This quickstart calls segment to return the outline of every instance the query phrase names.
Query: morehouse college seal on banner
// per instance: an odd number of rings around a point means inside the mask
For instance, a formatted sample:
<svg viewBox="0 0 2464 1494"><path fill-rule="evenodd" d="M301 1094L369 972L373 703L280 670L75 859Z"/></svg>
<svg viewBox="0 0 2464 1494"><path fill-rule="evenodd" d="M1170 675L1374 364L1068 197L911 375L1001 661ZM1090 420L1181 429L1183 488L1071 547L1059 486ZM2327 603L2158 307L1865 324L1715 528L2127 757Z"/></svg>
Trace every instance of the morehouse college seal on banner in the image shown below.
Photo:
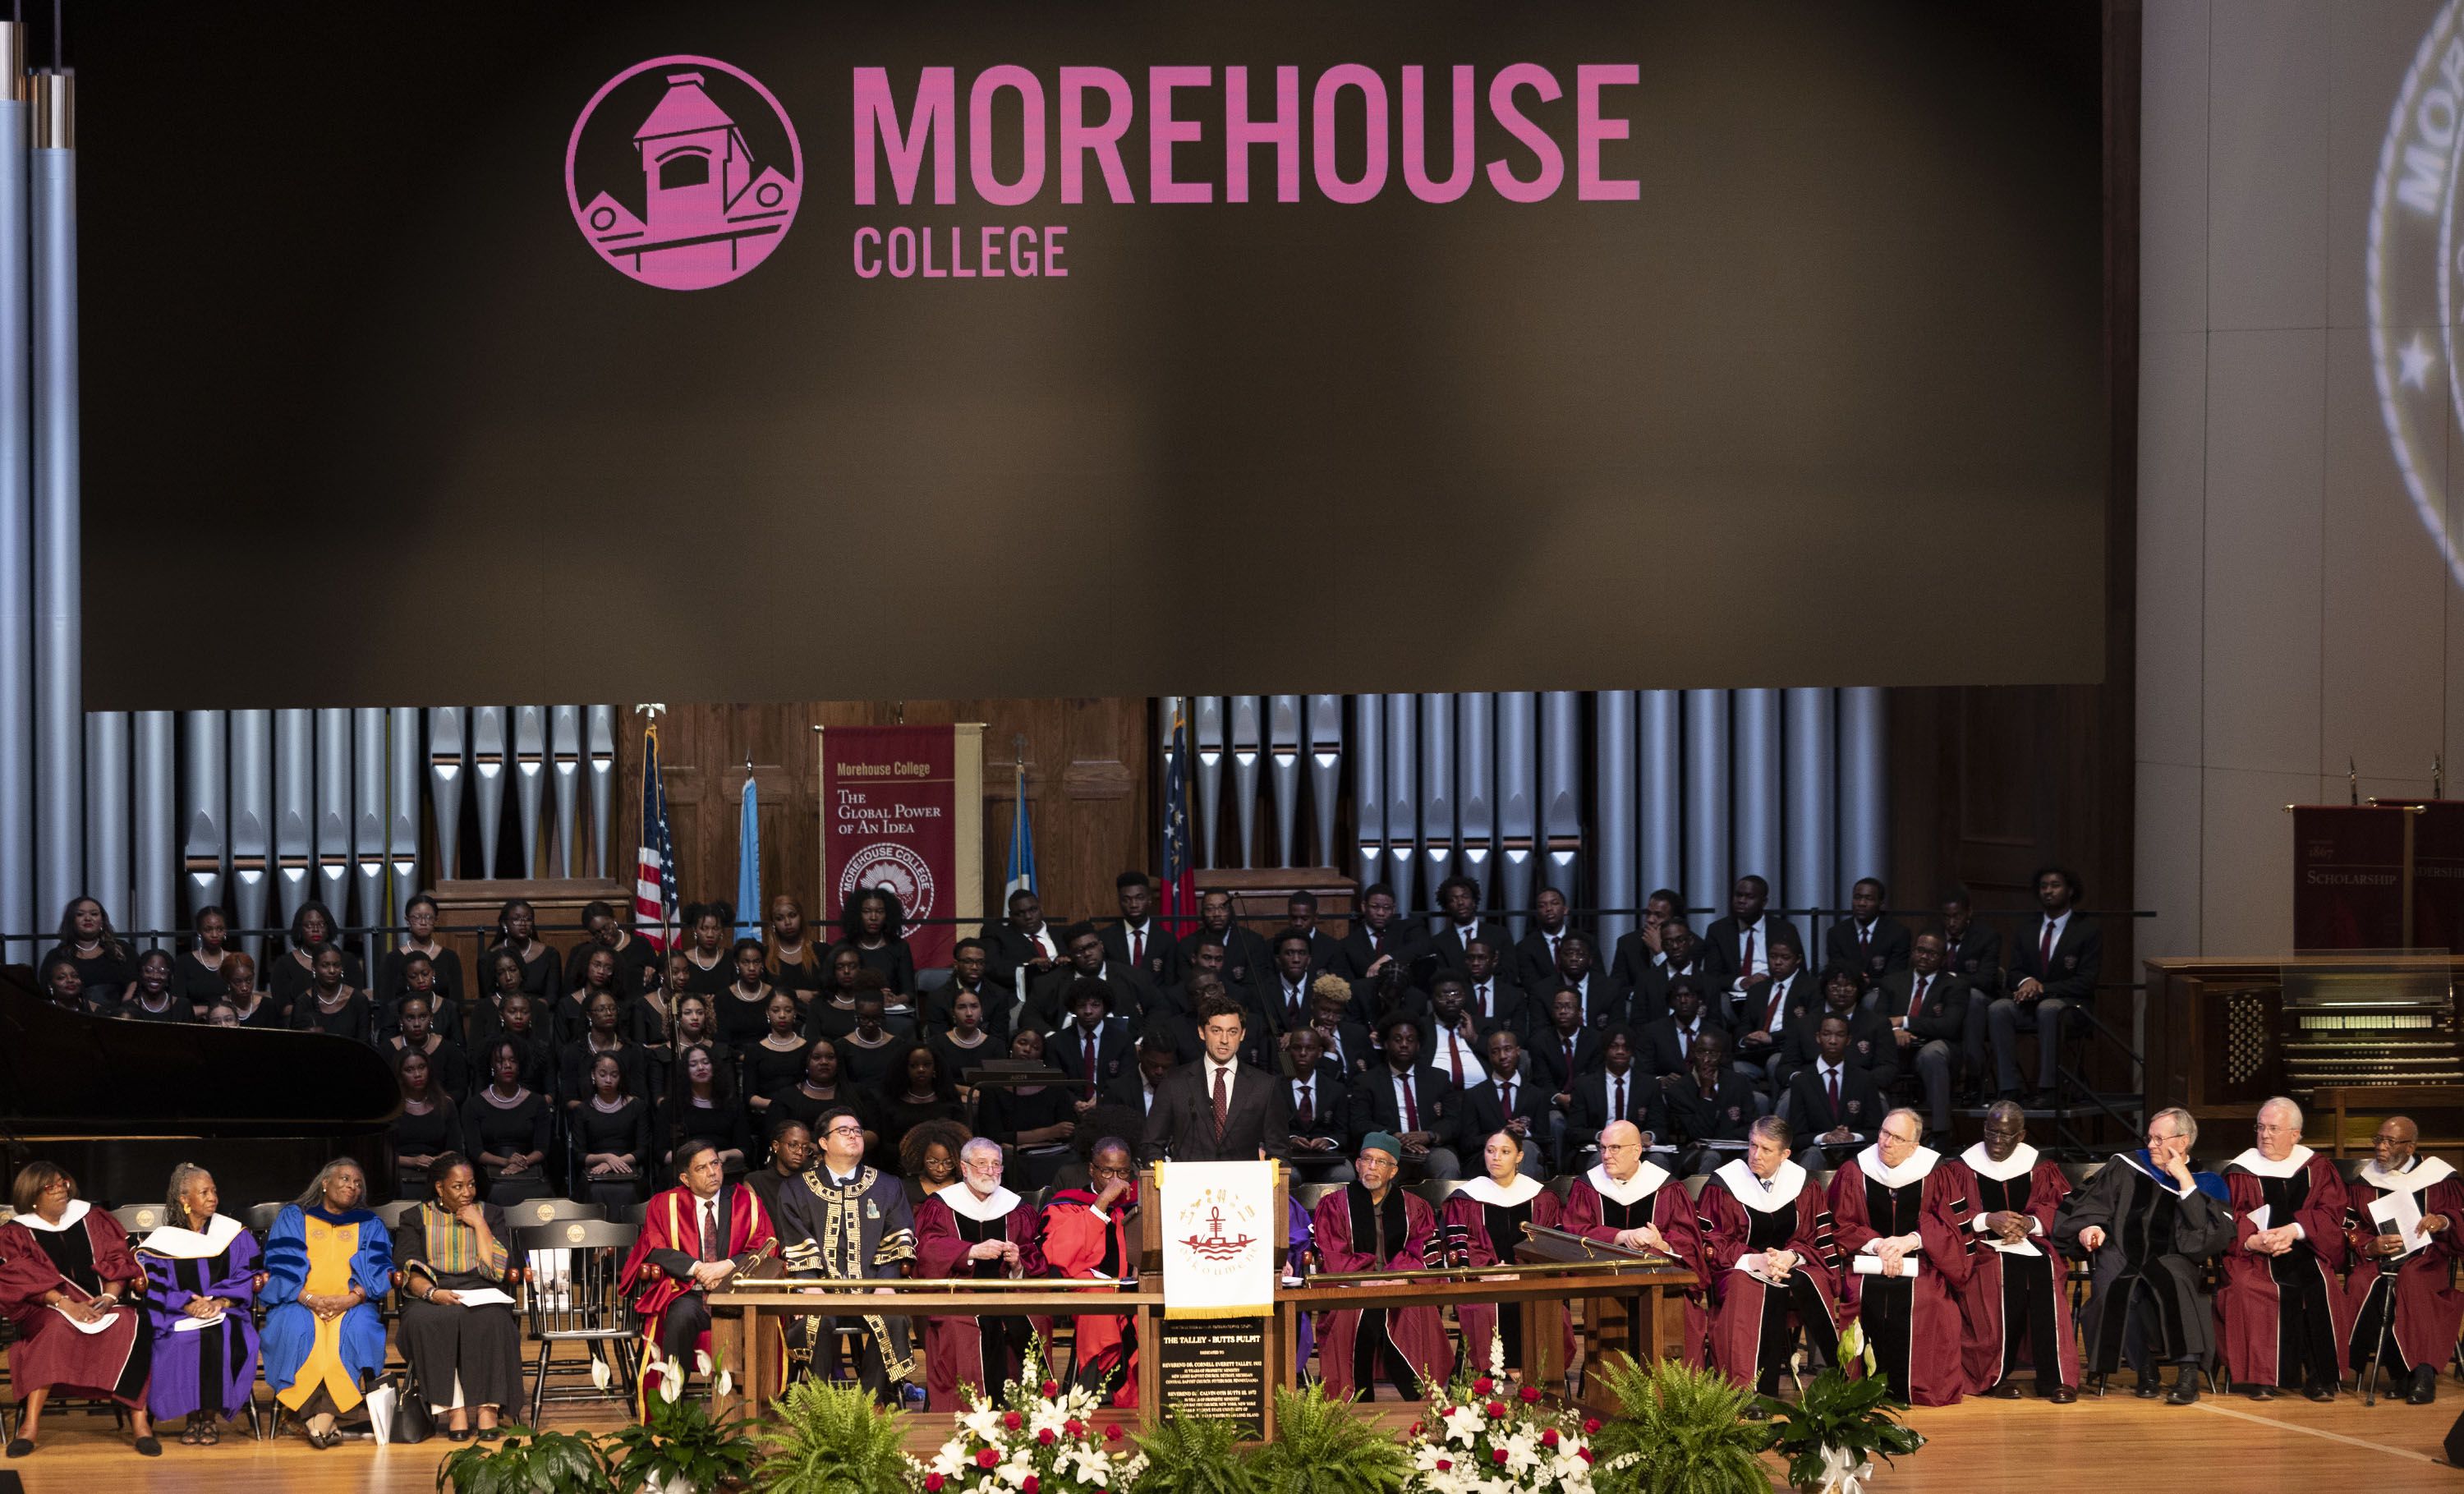
<svg viewBox="0 0 2464 1494"><path fill-rule="evenodd" d="M1275 1163L1265 1161L1160 1164L1158 1177L1161 1194L1165 1306L1167 1318L1213 1318L1257 1315L1271 1310L1274 1285L1273 1257L1279 1232L1269 1222L1274 1198Z"/></svg>
<svg viewBox="0 0 2464 1494"><path fill-rule="evenodd" d="M2457 232L2458 149L2464 139L2464 34L2459 34L2459 6L2452 0L2440 11L2418 48L2390 114L2376 174L2367 244L2366 293L2373 367L2382 413L2396 462L2417 513L2459 583L2464 582L2464 561L2445 521L2447 455L2464 423L2464 384L2453 378L2459 290L2464 290L2464 236Z"/></svg>
<svg viewBox="0 0 2464 1494"><path fill-rule="evenodd" d="M936 883L927 862L905 846L893 842L878 841L862 844L849 850L838 882L837 896L841 906L859 890L887 890L896 898L904 920L911 923L933 916Z"/></svg>
<svg viewBox="0 0 2464 1494"><path fill-rule="evenodd" d="M725 284L759 265L781 243L797 214L803 174L800 142L782 106L758 79L722 60L695 55L670 55L639 63L605 82L585 105L570 135L564 167L568 204L578 226L605 261L639 282L687 292Z"/></svg>

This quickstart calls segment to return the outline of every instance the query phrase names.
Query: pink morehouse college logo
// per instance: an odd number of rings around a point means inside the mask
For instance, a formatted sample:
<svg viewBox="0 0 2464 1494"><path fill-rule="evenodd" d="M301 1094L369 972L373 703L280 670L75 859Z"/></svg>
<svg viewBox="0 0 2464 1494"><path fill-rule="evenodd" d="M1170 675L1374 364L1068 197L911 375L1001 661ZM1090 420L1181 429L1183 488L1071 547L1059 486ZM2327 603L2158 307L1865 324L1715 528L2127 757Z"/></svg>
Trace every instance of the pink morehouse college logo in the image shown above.
<svg viewBox="0 0 2464 1494"><path fill-rule="evenodd" d="M604 260L635 280L666 290L693 291L724 284L753 270L776 250L793 222L801 198L803 164L794 125L772 92L747 73L712 57L671 55L644 61L619 74L597 91L573 125L564 167L568 203L578 226Z"/></svg>

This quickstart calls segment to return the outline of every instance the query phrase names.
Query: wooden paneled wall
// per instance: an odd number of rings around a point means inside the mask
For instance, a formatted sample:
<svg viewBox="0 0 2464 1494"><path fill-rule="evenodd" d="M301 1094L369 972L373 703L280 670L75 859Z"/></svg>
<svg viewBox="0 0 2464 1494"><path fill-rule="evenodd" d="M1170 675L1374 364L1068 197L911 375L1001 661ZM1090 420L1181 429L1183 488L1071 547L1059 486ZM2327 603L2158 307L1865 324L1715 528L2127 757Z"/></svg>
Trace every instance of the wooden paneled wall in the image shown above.
<svg viewBox="0 0 2464 1494"><path fill-rule="evenodd" d="M821 903L816 726L985 722L984 907L997 912L1015 813L1014 764L1021 737L1024 741L1028 808L1045 907L1058 917L1113 912L1113 880L1122 869L1155 863L1149 795L1154 735L1151 703L1141 697L679 706L660 717L661 756L682 894L686 900L733 899L737 876L739 802L748 764L757 785L763 896L793 893L816 921L836 917ZM640 834L641 718L628 713L620 742L618 862L628 868Z"/></svg>

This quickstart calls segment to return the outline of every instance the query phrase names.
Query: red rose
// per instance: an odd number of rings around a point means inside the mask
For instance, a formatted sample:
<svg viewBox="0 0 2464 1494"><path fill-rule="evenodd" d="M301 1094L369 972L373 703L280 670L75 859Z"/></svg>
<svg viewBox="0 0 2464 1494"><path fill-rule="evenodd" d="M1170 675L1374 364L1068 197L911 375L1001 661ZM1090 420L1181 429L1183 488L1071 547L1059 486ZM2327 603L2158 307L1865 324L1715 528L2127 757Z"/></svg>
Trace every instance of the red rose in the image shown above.
<svg viewBox="0 0 2464 1494"><path fill-rule="evenodd" d="M1536 1404L1541 1398L1541 1391L1535 1386L1527 1384L1522 1387L1519 1394L1522 1401L1526 1404Z"/></svg>
<svg viewBox="0 0 2464 1494"><path fill-rule="evenodd" d="M1438 1472L1449 1472L1453 1464L1450 1460L1441 1459L1437 1461L1435 1467Z"/></svg>
<svg viewBox="0 0 2464 1494"><path fill-rule="evenodd" d="M1105 1439L1109 1442L1116 1442L1120 1440L1123 1435L1120 1425L1116 1423L1108 1426L1105 1430Z"/></svg>
<svg viewBox="0 0 2464 1494"><path fill-rule="evenodd" d="M1577 1455L1588 1464L1593 1461L1593 1454L1589 1446L1577 1449Z"/></svg>
<svg viewBox="0 0 2464 1494"><path fill-rule="evenodd" d="M1064 1428L1072 1438L1082 1436L1087 1430L1085 1423L1076 1417L1070 1417L1064 1423Z"/></svg>
<svg viewBox="0 0 2464 1494"><path fill-rule="evenodd" d="M1037 1494L1040 1486L1040 1480L1034 1475L1030 1474L1024 1479L1020 1486L1022 1494Z"/></svg>
<svg viewBox="0 0 2464 1494"><path fill-rule="evenodd" d="M1560 1435L1555 1428L1544 1428L1539 1439L1542 1446L1554 1449L1560 1442Z"/></svg>
<svg viewBox="0 0 2464 1494"><path fill-rule="evenodd" d="M942 1475L936 1472L928 1473L924 1481L924 1486L929 1494L937 1494L944 1486L946 1481Z"/></svg>
<svg viewBox="0 0 2464 1494"><path fill-rule="evenodd" d="M1507 1461L1508 1454L1505 1447L1492 1447L1491 1454L1492 1461L1497 1464L1502 1465Z"/></svg>
<svg viewBox="0 0 2464 1494"><path fill-rule="evenodd" d="M1585 1419L1584 1430L1587 1435L1597 1435L1603 1423L1596 1417Z"/></svg>
<svg viewBox="0 0 2464 1494"><path fill-rule="evenodd" d="M1000 1461L1000 1455L996 1449L988 1446L978 1450L974 1460L978 1466L987 1469L997 1466Z"/></svg>
<svg viewBox="0 0 2464 1494"><path fill-rule="evenodd" d="M1006 1430L1015 1431L1020 1429L1023 1425L1023 1417L1021 1414L1015 1411L1004 1413L1002 1423Z"/></svg>
<svg viewBox="0 0 2464 1494"><path fill-rule="evenodd" d="M1423 1422L1416 1421L1410 1426L1409 1435L1417 1437L1423 1433Z"/></svg>
<svg viewBox="0 0 2464 1494"><path fill-rule="evenodd" d="M1036 1439L1039 1445L1050 1446L1056 1441L1056 1435L1049 1427L1038 1430Z"/></svg>
<svg viewBox="0 0 2464 1494"><path fill-rule="evenodd" d="M1059 1393L1058 1383L1048 1379L1041 1383L1040 1390L1041 1395L1046 1398L1056 1397Z"/></svg>
<svg viewBox="0 0 2464 1494"><path fill-rule="evenodd" d="M1504 1402L1491 1400L1486 1407L1486 1414L1491 1420L1503 1419L1507 1414L1507 1408Z"/></svg>
<svg viewBox="0 0 2464 1494"><path fill-rule="evenodd" d="M1485 1396L1490 1395L1494 1388L1494 1382L1489 1376L1484 1375L1477 1378L1473 1384L1473 1390L1476 1395Z"/></svg>

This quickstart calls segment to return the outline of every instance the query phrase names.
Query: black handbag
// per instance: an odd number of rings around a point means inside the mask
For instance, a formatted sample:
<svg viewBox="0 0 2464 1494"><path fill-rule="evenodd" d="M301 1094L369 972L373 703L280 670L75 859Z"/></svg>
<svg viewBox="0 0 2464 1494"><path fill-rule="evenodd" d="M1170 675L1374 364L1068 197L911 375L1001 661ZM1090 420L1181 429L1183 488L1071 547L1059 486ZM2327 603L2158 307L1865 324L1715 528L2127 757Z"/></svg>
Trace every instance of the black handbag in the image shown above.
<svg viewBox="0 0 2464 1494"><path fill-rule="evenodd" d="M393 1377L398 1398L389 1439L390 1444L411 1445L429 1440L435 1433L434 1417L425 1397L409 1375L402 1374Z"/></svg>

